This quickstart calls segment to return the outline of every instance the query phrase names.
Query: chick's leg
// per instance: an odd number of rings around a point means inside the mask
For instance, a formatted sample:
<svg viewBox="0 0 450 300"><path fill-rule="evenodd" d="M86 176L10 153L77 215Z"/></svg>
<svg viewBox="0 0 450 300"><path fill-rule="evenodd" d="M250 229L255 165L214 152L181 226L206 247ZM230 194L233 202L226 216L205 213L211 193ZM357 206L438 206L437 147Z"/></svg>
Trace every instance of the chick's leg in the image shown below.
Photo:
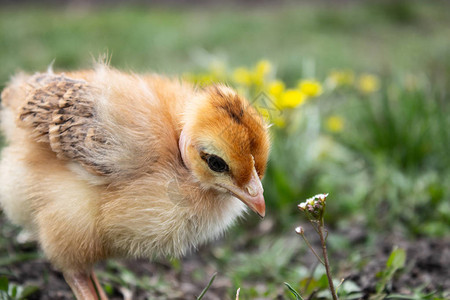
<svg viewBox="0 0 450 300"><path fill-rule="evenodd" d="M105 294L98 283L98 279L94 276L91 280L91 274L82 272L65 272L64 277L66 281L69 285L74 293L76 298L79 300L96 300L100 299L102 300L106 300L107 298ZM97 296L96 286L98 291L100 298Z"/></svg>
<svg viewBox="0 0 450 300"><path fill-rule="evenodd" d="M92 281L96 288L101 300L108 300L108 298L106 294L99 283L99 282L94 272L92 271L91 273L91 277Z"/></svg>

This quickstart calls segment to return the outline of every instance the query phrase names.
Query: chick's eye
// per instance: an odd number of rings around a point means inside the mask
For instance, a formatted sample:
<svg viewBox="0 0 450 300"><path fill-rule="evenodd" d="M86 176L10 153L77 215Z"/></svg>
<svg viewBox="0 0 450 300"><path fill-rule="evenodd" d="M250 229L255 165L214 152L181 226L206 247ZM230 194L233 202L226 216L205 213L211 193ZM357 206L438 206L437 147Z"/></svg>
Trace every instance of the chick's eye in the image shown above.
<svg viewBox="0 0 450 300"><path fill-rule="evenodd" d="M204 159L208 165L211 170L222 173L223 172L227 172L229 169L228 165L226 163L223 159L218 156L214 155L208 155L204 156Z"/></svg>

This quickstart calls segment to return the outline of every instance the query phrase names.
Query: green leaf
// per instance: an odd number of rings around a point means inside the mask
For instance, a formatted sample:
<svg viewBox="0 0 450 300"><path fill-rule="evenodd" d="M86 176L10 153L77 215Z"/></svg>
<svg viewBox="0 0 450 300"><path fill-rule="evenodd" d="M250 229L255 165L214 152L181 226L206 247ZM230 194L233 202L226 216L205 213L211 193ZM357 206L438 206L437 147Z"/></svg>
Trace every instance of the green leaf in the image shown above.
<svg viewBox="0 0 450 300"><path fill-rule="evenodd" d="M176 272L180 272L182 268L182 265L180 260L175 258L174 258L170 260L170 263L172 267Z"/></svg>
<svg viewBox="0 0 450 300"><path fill-rule="evenodd" d="M1 278L0 276L0 291L4 291L6 292L8 291L9 281L7 277L6 276L2 276Z"/></svg>
<svg viewBox="0 0 450 300"><path fill-rule="evenodd" d="M349 280L345 280L341 285L337 287L337 289L341 295L343 294L348 295L346 294L361 292L361 287L360 287L353 281Z"/></svg>
<svg viewBox="0 0 450 300"><path fill-rule="evenodd" d="M38 253L20 253L12 256L4 257L0 258L0 266L10 265L11 264L24 261L33 260L40 257L40 254Z"/></svg>
<svg viewBox="0 0 450 300"><path fill-rule="evenodd" d="M31 285L30 286L26 286L20 294L20 299L26 299L30 296L34 294L39 291L39 287Z"/></svg>
<svg viewBox="0 0 450 300"><path fill-rule="evenodd" d="M314 278L310 277L306 277L301 280L300 281L299 287L304 293L305 294L310 294L315 290L319 289L319 281Z"/></svg>
<svg viewBox="0 0 450 300"><path fill-rule="evenodd" d="M326 274L327 273L323 274L322 275L319 279L318 282L318 287L321 289L327 289L329 285L328 278Z"/></svg>
<svg viewBox="0 0 450 300"><path fill-rule="evenodd" d="M197 297L197 300L201 300L208 290L212 284L215 279L215 278L217 274L218 273L214 273L208 284L204 289L201 294Z"/></svg>
<svg viewBox="0 0 450 300"><path fill-rule="evenodd" d="M113 296L114 289L113 291L113 287L112 285L107 283L108 284L104 284L103 286L104 290L107 294L111 296L112 294Z"/></svg>
<svg viewBox="0 0 450 300"><path fill-rule="evenodd" d="M404 267L406 260L406 252L404 249L400 248L395 248L391 253L388 259L386 264L387 268L392 268L396 270Z"/></svg>
<svg viewBox="0 0 450 300"><path fill-rule="evenodd" d="M377 283L376 292L376 296L381 296L388 282L392 280L393 277L397 270L403 268L405 264L406 260L406 252L404 249L395 247L392 251L386 263L386 268L376 276L381 280Z"/></svg>
<svg viewBox="0 0 450 300"><path fill-rule="evenodd" d="M296 300L303 300L303 299L297 291L290 285L286 282L284 282L284 283L290 291L296 298Z"/></svg>
<svg viewBox="0 0 450 300"><path fill-rule="evenodd" d="M10 292L9 290L9 294L10 294L12 298L16 298L17 292L17 287L16 285L12 285Z"/></svg>

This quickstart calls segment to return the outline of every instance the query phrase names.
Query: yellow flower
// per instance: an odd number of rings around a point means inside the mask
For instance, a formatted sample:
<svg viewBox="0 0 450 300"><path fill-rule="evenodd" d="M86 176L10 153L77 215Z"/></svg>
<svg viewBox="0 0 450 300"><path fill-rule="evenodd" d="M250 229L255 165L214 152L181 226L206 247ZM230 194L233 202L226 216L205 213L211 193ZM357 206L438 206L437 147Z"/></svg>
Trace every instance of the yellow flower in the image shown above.
<svg viewBox="0 0 450 300"><path fill-rule="evenodd" d="M379 89L380 85L379 80L375 75L368 74L364 74L359 77L359 78L357 86L360 91L364 93L369 94L375 92Z"/></svg>
<svg viewBox="0 0 450 300"><path fill-rule="evenodd" d="M271 118L270 119L270 114L268 110L268 109L258 106L256 107L258 111L262 116L264 119L265 120L269 122Z"/></svg>
<svg viewBox="0 0 450 300"><path fill-rule="evenodd" d="M285 89L285 85L282 81L278 80L277 80L270 82L268 85L268 93L273 96L275 97L279 97L283 92Z"/></svg>
<svg viewBox="0 0 450 300"><path fill-rule="evenodd" d="M326 127L329 131L337 133L342 131L344 127L344 120L342 117L335 115L334 116L330 116L326 121Z"/></svg>
<svg viewBox="0 0 450 300"><path fill-rule="evenodd" d="M256 64L253 75L253 80L256 85L263 85L267 76L271 71L272 67L271 63L267 60L261 60Z"/></svg>
<svg viewBox="0 0 450 300"><path fill-rule="evenodd" d="M282 93L278 100L278 105L282 108L294 108L300 105L304 102L306 97L305 96L300 90L296 89L289 89Z"/></svg>
<svg viewBox="0 0 450 300"><path fill-rule="evenodd" d="M232 76L234 81L239 84L245 85L247 86L251 85L252 81L252 75L250 71L247 68L241 67L235 69Z"/></svg>
<svg viewBox="0 0 450 300"><path fill-rule="evenodd" d="M270 121L276 126L282 128L284 128L286 125L285 119L281 117L277 117Z"/></svg>
<svg viewBox="0 0 450 300"><path fill-rule="evenodd" d="M215 74L205 73L199 73L197 76L195 83L199 85L200 86L206 86L220 81L221 80L214 75Z"/></svg>
<svg viewBox="0 0 450 300"><path fill-rule="evenodd" d="M272 64L267 60L262 60L258 62L255 68L255 73L260 75L261 76L265 76L269 74L272 69Z"/></svg>
<svg viewBox="0 0 450 300"><path fill-rule="evenodd" d="M351 85L353 84L355 80L355 76L353 71L349 70L345 70L337 71L335 70L330 73L328 79L334 87L341 86Z"/></svg>
<svg viewBox="0 0 450 300"><path fill-rule="evenodd" d="M258 111L266 121L275 125L278 127L282 128L285 127L285 121L281 114L277 114L276 117L273 112L272 112L268 109L261 107L257 106L257 109Z"/></svg>
<svg viewBox="0 0 450 300"><path fill-rule="evenodd" d="M307 96L312 97L317 97L321 95L323 91L322 86L317 80L301 80L298 85L299 88L301 92Z"/></svg>
<svg viewBox="0 0 450 300"><path fill-rule="evenodd" d="M213 76L207 73L200 73L196 74L192 73L185 73L184 75L183 73L183 78L186 80L199 85L200 86L205 86L217 81Z"/></svg>

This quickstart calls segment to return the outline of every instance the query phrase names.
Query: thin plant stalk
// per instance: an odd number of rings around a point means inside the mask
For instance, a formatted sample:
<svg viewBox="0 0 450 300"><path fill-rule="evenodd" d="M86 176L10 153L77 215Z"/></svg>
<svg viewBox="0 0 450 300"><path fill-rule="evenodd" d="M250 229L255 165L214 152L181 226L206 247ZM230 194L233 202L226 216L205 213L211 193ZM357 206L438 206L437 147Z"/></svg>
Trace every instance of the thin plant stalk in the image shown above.
<svg viewBox="0 0 450 300"><path fill-rule="evenodd" d="M324 215L326 204L326 199L329 194L319 194L304 201L298 205L299 210L304 212L311 224L314 229L318 234L321 242L323 255L323 259L319 256L309 242L304 234L304 229L301 227L297 227L295 231L304 239L307 245L311 250L317 258L319 262L325 266L328 282L329 287L333 300L338 300L338 299L332 278L330 268L326 245L326 241L328 236L328 232L324 233Z"/></svg>
<svg viewBox="0 0 450 300"><path fill-rule="evenodd" d="M323 229L324 225L323 218L322 218L318 227L319 232L319 236L321 241L323 253L324 263L329 284L330 289L333 299L334 300L338 300L338 299L334 285L331 274L330 268L327 251L326 244L326 238L325 240Z"/></svg>
<svg viewBox="0 0 450 300"><path fill-rule="evenodd" d="M317 253L313 247L312 246L307 239L304 234L301 234L302 237L305 242L310 249L316 257L321 264L324 265L325 265L325 263Z"/></svg>

